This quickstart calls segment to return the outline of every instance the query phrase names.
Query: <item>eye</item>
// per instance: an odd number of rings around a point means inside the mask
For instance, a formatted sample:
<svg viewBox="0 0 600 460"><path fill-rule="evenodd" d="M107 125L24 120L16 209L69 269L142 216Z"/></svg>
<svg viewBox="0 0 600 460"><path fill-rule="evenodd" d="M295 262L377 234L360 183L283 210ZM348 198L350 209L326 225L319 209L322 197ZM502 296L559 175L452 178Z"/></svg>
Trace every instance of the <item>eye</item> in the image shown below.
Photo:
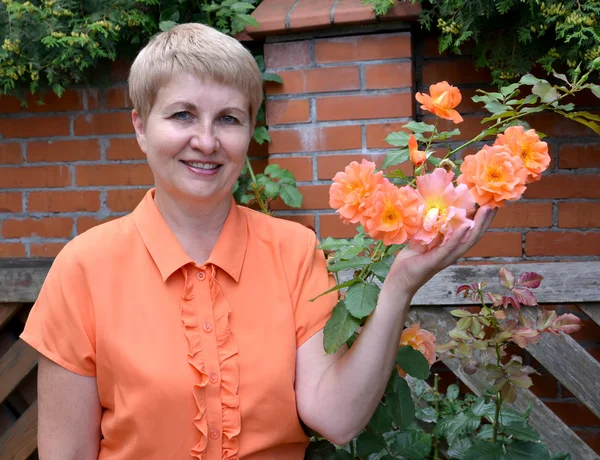
<svg viewBox="0 0 600 460"><path fill-rule="evenodd" d="M174 119L184 121L188 120L191 116L191 115L189 112L185 111L181 111L173 114L172 117Z"/></svg>
<svg viewBox="0 0 600 460"><path fill-rule="evenodd" d="M238 119L232 116L228 115L225 115L219 118L226 124L235 124L239 123Z"/></svg>

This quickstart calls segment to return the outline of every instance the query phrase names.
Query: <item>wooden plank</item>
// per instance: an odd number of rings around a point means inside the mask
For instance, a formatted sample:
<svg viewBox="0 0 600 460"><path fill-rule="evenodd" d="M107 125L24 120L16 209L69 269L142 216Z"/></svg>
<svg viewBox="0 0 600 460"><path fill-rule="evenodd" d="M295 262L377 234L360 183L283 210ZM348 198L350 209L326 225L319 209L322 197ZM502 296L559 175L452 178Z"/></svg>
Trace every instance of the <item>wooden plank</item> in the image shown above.
<svg viewBox="0 0 600 460"><path fill-rule="evenodd" d="M528 403L532 402L532 412L529 420L531 424L540 434L543 441L552 453L556 453L568 451L572 454L574 460L585 460L598 458L597 454L583 441L539 399L528 390L520 390L516 402L508 406L522 413L527 409ZM449 341L448 332L455 326L455 320L445 309L432 307L424 307L411 310L409 317L410 322L420 322L422 327L434 333L439 344ZM472 376L465 374L457 359L443 359L444 364L454 372L475 394L480 395L490 387L480 371Z"/></svg>
<svg viewBox="0 0 600 460"><path fill-rule="evenodd" d="M36 400L17 421L0 439L0 459L7 460L27 460L35 451L37 447L37 402Z"/></svg>
<svg viewBox="0 0 600 460"><path fill-rule="evenodd" d="M35 302L37 296L49 269L49 265L46 263L22 267L14 265L12 266L0 265L0 302L15 302L28 303Z"/></svg>
<svg viewBox="0 0 600 460"><path fill-rule="evenodd" d="M21 308L22 304L16 303L0 303L0 329L2 329L5 325L17 312Z"/></svg>
<svg viewBox="0 0 600 460"><path fill-rule="evenodd" d="M6 398L27 375L37 364L38 355L37 351L21 340L17 340L7 353L0 358L0 402L4 401Z"/></svg>
<svg viewBox="0 0 600 460"><path fill-rule="evenodd" d="M565 334L558 336L549 333L543 334L538 342L527 347L527 351L539 362L556 378L565 386L587 407L598 417L600 417L600 377L600 363L594 358L570 336ZM539 312L537 308L526 307L521 309L527 317L535 321Z"/></svg>
<svg viewBox="0 0 600 460"><path fill-rule="evenodd" d="M600 304L594 303L589 304L582 304L578 306L585 314L597 324L600 325Z"/></svg>

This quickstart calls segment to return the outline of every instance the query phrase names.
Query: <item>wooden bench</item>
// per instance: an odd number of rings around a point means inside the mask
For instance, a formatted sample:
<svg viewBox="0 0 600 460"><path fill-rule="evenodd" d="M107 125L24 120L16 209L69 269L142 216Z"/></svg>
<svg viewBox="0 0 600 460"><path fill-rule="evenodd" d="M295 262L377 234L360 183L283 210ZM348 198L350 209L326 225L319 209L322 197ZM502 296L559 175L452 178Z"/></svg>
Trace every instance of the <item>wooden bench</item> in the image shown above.
<svg viewBox="0 0 600 460"><path fill-rule="evenodd" d="M38 293L52 261L0 259L0 347L5 350L0 359L0 403L8 402L25 379L31 379L37 361L36 352L15 337ZM600 324L600 262L554 262L540 263L506 264L516 274L534 270L545 278L537 293L539 304L576 304L593 321ZM600 364L571 337L546 334L538 343L529 347L528 352L589 409L600 418ZM409 318L411 322L419 321L423 327L435 333L441 344L448 339L447 332L454 327L454 319L448 312L451 306L468 305L469 301L455 295L456 288L462 284L486 280L491 287L499 286L497 274L500 265L458 265L446 269L431 280L415 297ZM553 452L571 451L573 460L589 460L600 458L534 394L527 390L521 392L513 407L523 412L531 401L533 409L530 421ZM26 395L19 397L16 412L10 420L0 418L0 460L23 460L32 458L36 451L37 405L30 388ZM470 376L464 373L456 360L444 360L444 364L477 395L489 387L482 375ZM11 323L11 331L6 330Z"/></svg>

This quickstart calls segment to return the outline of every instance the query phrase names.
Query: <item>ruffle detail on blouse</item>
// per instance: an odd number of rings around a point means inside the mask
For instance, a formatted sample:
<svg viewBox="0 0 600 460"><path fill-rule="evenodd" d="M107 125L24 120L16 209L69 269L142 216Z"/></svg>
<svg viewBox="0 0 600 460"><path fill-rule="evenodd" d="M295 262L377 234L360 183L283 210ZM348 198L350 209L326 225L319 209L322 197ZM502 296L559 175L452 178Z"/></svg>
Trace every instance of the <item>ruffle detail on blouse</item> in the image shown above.
<svg viewBox="0 0 600 460"><path fill-rule="evenodd" d="M239 381L240 377L238 355L238 348L229 325L229 316L231 309L215 278L216 272L215 268L211 265L209 280L215 325L214 329L218 352L221 378L220 392L222 411L222 460L238 460L239 442L237 438L241 428L241 416L239 408ZM200 376L200 382L194 385L193 394L199 411L193 421L201 436L201 440L191 449L191 456L201 460L205 460L205 455L208 444L208 432L207 407L203 389L207 386L210 379L205 367L201 343L202 331L192 302L185 301L193 299L193 291L188 289L188 282L186 270L184 270L185 290L181 303L181 315L184 326L184 333L189 342L190 350L188 361L198 372Z"/></svg>

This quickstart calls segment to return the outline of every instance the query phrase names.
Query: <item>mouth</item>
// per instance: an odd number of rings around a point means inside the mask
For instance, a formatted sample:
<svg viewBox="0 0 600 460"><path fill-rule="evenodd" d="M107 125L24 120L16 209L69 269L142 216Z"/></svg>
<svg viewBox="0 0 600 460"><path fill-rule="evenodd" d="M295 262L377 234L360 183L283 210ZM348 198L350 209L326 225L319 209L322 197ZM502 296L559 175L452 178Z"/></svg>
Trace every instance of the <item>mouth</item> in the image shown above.
<svg viewBox="0 0 600 460"><path fill-rule="evenodd" d="M216 172L223 164L209 162L187 161L181 160L182 163L195 172L202 173L207 173Z"/></svg>

